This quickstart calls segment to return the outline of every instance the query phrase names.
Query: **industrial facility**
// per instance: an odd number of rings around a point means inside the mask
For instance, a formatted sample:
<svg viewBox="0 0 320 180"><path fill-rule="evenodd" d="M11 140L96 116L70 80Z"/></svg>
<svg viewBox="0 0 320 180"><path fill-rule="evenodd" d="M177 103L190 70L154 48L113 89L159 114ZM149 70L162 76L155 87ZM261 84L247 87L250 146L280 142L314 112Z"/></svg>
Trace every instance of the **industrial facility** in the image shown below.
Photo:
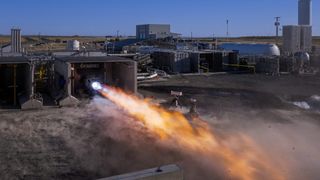
<svg viewBox="0 0 320 180"><path fill-rule="evenodd" d="M286 7L280 6L275 9L274 4L269 2L262 3L257 1L248 3L232 1L219 2L210 0L186 2L156 1L143 2L117 1L75 2L51 0L43 3L20 2L24 12L13 2L7 1L2 9L8 16L4 25L9 26L0 37L0 177L5 180L17 179L28 180L38 179L53 180L188 180L235 179L239 180L262 179L320 179L319 139L320 135L320 41L319 30L312 21L312 0L287 0ZM289 7L294 9L296 22L288 24L292 14L285 12ZM240 22L252 14L256 15L247 22ZM233 9L243 10L241 15ZM22 19L20 14L28 14Z"/></svg>
<svg viewBox="0 0 320 180"><path fill-rule="evenodd" d="M150 39L161 39L171 37L176 38L179 34L171 32L171 26L168 24L146 24L144 25L137 25L136 28L136 38L141 40Z"/></svg>
<svg viewBox="0 0 320 180"><path fill-rule="evenodd" d="M0 107L19 107L22 109L40 109L44 106L73 106L78 104L82 98L94 95L90 84L95 81L115 87L121 88L127 92L133 93L137 93L137 65L135 61L125 58L113 56L108 56L107 54L96 52L80 52L80 42L76 40L70 40L67 42L66 51L60 52L55 52L50 55L46 54L27 54L23 52L21 33L21 29L11 29L11 43L1 49L0 64L0 80L1 84L0 89Z"/></svg>
<svg viewBox="0 0 320 180"><path fill-rule="evenodd" d="M262 73L278 75L282 72L306 72L306 65L310 65L310 61L316 57L314 53L316 49L312 46L311 0L299 0L299 25L283 25L283 43L258 43L224 42L216 38L210 42L202 42L198 40L183 38L176 33L171 33L171 24L152 24L136 25L136 38L120 39L118 35L114 38L106 41L88 42L81 42L74 37L67 40L60 50L52 50L51 45L55 42L61 42L61 40L52 41L40 37L40 43L28 45L22 45L21 29L15 27L11 31L11 42L1 47L1 54L0 58L1 68L1 86L1 104L19 106L24 109L31 108L40 108L44 105L52 105L67 106L76 104L87 95L93 95L90 89L90 82L96 81L123 89L128 92L137 93L137 75L139 80L158 78L165 74L197 74L222 72L233 73ZM30 47L34 47L43 46L46 50L30 52ZM280 26L279 18L277 18L277 34Z"/></svg>

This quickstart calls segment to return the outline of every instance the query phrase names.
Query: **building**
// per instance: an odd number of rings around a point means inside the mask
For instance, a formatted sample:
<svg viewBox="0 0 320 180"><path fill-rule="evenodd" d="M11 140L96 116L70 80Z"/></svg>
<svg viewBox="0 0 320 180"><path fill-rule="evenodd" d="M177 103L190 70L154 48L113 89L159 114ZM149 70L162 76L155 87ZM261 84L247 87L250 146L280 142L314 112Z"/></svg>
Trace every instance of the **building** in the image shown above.
<svg viewBox="0 0 320 180"><path fill-rule="evenodd" d="M190 73L191 71L191 66L190 62L189 53L184 51L168 50L156 50L158 51L154 51L152 55L153 59L153 63L156 68L163 70L169 73Z"/></svg>
<svg viewBox="0 0 320 180"><path fill-rule="evenodd" d="M42 103L36 100L32 100L28 102L26 101L33 96L33 91L34 89L32 85L33 83L33 77L31 71L33 70L32 66L30 62L27 58L21 56L19 57L11 57L0 57L0 107L6 107L17 106L19 105L23 106L27 103L28 104L32 104L37 107L41 107Z"/></svg>
<svg viewBox="0 0 320 180"><path fill-rule="evenodd" d="M201 51L179 50L169 50L159 49L154 51L152 55L153 59L153 63L154 67L165 71L169 73L202 73L217 72L221 72L225 70L229 70L229 68L225 68L223 64L233 65L238 64L238 52L228 51L213 50L205 51Z"/></svg>
<svg viewBox="0 0 320 180"><path fill-rule="evenodd" d="M311 0L299 0L298 5L298 24L301 25L312 25L312 4Z"/></svg>
<svg viewBox="0 0 320 180"><path fill-rule="evenodd" d="M146 24L144 25L137 25L136 28L136 38L141 40L148 39L158 39L170 37L171 35L170 25L168 24Z"/></svg>
<svg viewBox="0 0 320 180"><path fill-rule="evenodd" d="M224 71L229 69L225 67L224 68L224 64L238 64L238 54L237 52L229 51L212 50L208 51L191 51L189 52L191 61L191 72L194 73L218 72L220 72Z"/></svg>
<svg viewBox="0 0 320 180"><path fill-rule="evenodd" d="M312 50L312 28L311 26L303 25L290 25L286 26L283 26L283 53L287 55L290 54L294 54L297 52L311 52Z"/></svg>
<svg viewBox="0 0 320 180"><path fill-rule="evenodd" d="M256 44L238 43L225 43L218 46L220 47L218 48L231 51L238 51L240 56L254 55L273 56L280 56L280 51L277 45L273 44Z"/></svg>
<svg viewBox="0 0 320 180"><path fill-rule="evenodd" d="M75 105L79 102L78 98L87 97L91 94L90 90L92 91L90 84L90 80L98 81L111 86L120 88L130 93L137 93L137 63L132 60L120 57L104 56L94 56L95 52L91 55L87 54L83 55L77 55L73 54L72 56L67 55L45 56L5 56L0 57L0 107L21 107L21 109L39 109L45 106L57 105L62 106L68 106Z"/></svg>
<svg viewBox="0 0 320 180"><path fill-rule="evenodd" d="M90 94L91 86L90 82L95 81L111 86L120 88L128 92L133 93L137 93L137 65L135 61L128 59L119 57L109 56L76 56L72 57L68 56L66 57L56 57L55 64L54 63L55 69L56 79L55 83L58 89L56 91L62 90L62 97L61 95L59 103L60 106L66 106L71 105L77 102L76 98L80 98L84 95ZM63 86L59 85L59 79L67 83Z"/></svg>

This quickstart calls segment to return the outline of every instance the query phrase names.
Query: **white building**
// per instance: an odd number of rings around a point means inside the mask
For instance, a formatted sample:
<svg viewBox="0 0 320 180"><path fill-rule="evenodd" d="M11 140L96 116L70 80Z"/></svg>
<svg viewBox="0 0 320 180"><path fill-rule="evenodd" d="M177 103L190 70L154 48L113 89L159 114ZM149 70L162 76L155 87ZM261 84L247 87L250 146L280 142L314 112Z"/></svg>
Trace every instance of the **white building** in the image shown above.
<svg viewBox="0 0 320 180"><path fill-rule="evenodd" d="M147 24L143 25L137 25L136 28L136 38L139 39L156 39L169 37L171 36L170 25L168 24Z"/></svg>
<svg viewBox="0 0 320 180"><path fill-rule="evenodd" d="M299 0L298 5L298 23L300 25L312 25L312 4L311 0Z"/></svg>

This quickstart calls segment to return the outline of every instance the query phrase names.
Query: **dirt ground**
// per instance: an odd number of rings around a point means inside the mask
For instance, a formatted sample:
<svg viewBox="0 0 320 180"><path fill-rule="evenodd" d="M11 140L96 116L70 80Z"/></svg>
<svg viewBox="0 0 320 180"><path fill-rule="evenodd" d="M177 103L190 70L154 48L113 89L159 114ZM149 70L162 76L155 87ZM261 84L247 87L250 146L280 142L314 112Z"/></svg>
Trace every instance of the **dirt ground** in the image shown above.
<svg viewBox="0 0 320 180"><path fill-rule="evenodd" d="M190 157L184 153L157 144L155 138L147 133L141 126L135 126L134 120L111 103L99 98L95 98L77 108L67 108L57 109L53 108L36 111L0 111L0 179L94 179L174 163L181 165L184 169L186 179L223 179L212 172L194 156ZM190 106L190 98L197 99L198 112L202 118L218 131L225 133L238 131L248 135L273 159L277 162L282 171L288 175L288 179L318 179L320 163L319 143L320 133L320 76L299 76L285 75L281 76L251 75L214 75L210 76L175 76L167 81L140 84L139 91L143 96L156 99L163 103L163 106L168 107L172 98L170 94L170 90L182 91L184 96L179 100L186 112ZM102 109L107 109L108 113L104 114L100 113Z"/></svg>

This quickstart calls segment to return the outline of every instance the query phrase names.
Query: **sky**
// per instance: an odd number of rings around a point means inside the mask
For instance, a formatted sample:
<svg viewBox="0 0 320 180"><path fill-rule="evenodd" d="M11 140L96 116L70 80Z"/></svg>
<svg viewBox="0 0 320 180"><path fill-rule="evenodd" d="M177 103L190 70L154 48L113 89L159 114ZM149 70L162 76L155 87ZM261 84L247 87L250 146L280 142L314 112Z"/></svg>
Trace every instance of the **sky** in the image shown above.
<svg viewBox="0 0 320 180"><path fill-rule="evenodd" d="M135 26L138 24L156 24L160 23L171 24L172 32L180 33L185 36L190 36L192 31L193 36L198 37L226 36L226 20L229 19L230 36L270 36L275 34L274 17L281 16L281 25L288 25L297 24L298 18L298 0L0 0L0 11L2 15L0 19L0 34L9 34L12 27L21 27L23 35L34 35L38 34L47 35L88 35L98 36L115 35L118 30L122 36L135 35ZM314 35L320 35L320 21L316 18L320 16L320 0L313 0L313 27Z"/></svg>

